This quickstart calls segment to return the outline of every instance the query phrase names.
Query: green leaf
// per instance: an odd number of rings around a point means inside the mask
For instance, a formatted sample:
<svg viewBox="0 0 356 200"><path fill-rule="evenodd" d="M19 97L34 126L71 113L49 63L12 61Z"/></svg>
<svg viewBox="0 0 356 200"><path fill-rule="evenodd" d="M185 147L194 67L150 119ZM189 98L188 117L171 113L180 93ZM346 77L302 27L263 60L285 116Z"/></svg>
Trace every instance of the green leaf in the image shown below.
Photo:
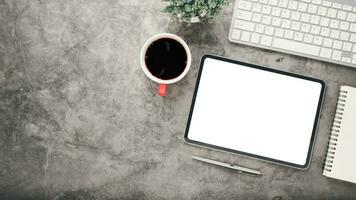
<svg viewBox="0 0 356 200"><path fill-rule="evenodd" d="M170 13L174 16L185 22L190 23L191 18L194 17L198 17L201 21L208 20L206 21L211 21L219 12L222 6L226 5L229 1L230 0L163 0L164 3L165 1L168 5L161 11L165 13Z"/></svg>

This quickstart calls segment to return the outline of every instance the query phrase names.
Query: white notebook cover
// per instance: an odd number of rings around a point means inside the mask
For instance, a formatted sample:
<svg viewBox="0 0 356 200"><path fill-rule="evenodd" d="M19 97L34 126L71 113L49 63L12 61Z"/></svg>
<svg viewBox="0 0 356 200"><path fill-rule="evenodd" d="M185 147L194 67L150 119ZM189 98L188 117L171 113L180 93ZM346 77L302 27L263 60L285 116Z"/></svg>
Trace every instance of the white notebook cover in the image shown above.
<svg viewBox="0 0 356 200"><path fill-rule="evenodd" d="M341 86L340 91L335 117L332 128L331 133L326 160L323 173L325 176L350 182L356 183L356 88L351 87L347 86Z"/></svg>

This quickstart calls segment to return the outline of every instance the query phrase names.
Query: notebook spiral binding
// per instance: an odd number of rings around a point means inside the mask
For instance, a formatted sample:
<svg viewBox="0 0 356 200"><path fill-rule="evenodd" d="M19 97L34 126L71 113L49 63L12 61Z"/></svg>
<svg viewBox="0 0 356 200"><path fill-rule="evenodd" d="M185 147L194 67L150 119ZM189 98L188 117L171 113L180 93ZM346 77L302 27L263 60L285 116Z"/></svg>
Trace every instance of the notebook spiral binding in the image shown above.
<svg viewBox="0 0 356 200"><path fill-rule="evenodd" d="M345 105L348 91L340 90L340 91L337 103L336 111L332 127L328 145L324 167L324 171L331 172L332 170L335 153L337 147L337 143L340 131L342 119L343 118L344 110Z"/></svg>

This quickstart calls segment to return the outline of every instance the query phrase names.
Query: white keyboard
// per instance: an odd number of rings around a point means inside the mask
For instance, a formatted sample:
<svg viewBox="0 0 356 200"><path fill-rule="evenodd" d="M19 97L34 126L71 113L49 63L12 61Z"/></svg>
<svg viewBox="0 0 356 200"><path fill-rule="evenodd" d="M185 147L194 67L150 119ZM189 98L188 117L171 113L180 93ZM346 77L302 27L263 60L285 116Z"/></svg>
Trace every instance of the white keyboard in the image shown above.
<svg viewBox="0 0 356 200"><path fill-rule="evenodd" d="M298 1L292 0L236 0L234 12L229 35L229 41L238 43L302 56L334 63L350 66L356 68L356 7L349 5L327 1L317 0L302 0Z"/></svg>

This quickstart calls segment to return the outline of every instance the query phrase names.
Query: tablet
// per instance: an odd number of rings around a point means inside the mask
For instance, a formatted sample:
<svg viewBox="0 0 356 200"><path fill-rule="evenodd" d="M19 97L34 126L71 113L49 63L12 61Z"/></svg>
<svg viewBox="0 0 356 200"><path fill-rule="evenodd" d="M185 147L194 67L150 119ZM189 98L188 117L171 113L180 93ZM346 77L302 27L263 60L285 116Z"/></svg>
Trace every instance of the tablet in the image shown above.
<svg viewBox="0 0 356 200"><path fill-rule="evenodd" d="M245 155L255 158L301 169L306 169L309 165L315 137L321 107L325 89L325 84L322 80L251 64L211 55L204 55L202 58L191 106L184 138L187 143Z"/></svg>

